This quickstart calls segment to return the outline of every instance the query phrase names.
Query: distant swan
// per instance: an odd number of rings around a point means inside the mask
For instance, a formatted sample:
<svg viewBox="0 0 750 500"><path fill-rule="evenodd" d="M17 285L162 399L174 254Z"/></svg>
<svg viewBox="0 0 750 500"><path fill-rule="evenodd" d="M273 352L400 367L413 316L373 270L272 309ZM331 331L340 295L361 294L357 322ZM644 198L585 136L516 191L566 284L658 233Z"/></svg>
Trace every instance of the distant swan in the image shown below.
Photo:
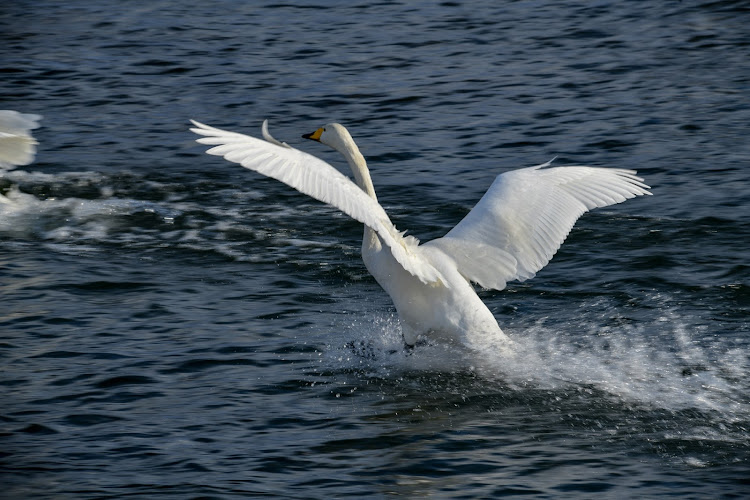
<svg viewBox="0 0 750 500"><path fill-rule="evenodd" d="M25 114L9 110L0 110L0 171L10 170L17 166L21 166L29 164L35 159L37 141L30 135L30 130L40 127L38 122L43 117L35 114Z"/></svg>
<svg viewBox="0 0 750 500"><path fill-rule="evenodd" d="M356 184L324 161L276 140L269 134L265 120L262 127L263 140L211 127L192 120L195 127L190 130L202 136L197 142L214 146L206 153L217 155L286 184L309 196L333 206L365 225L361 255L368 270L391 297L401 319L404 341L412 347L422 336L450 342L459 342L471 348L503 347L511 345L492 314L475 292L471 281L485 288L503 290L509 280L527 280L546 265L558 249L579 217L588 210L619 203L636 196L649 194L647 185L630 170L596 168L579 166L548 168L549 163L507 172L498 176L485 194L464 219L444 236L420 245L417 239L397 231L377 199L366 162L346 128L335 122L302 136L325 144L342 153L351 167Z"/></svg>

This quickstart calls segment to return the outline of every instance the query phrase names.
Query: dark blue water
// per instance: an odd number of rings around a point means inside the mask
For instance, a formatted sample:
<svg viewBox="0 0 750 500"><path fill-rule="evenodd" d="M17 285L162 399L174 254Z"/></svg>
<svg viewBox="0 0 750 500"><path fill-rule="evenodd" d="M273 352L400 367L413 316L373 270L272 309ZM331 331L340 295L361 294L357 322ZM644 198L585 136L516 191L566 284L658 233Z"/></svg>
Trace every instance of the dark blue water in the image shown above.
<svg viewBox="0 0 750 500"><path fill-rule="evenodd" d="M584 2L151 2L51 1L11 2L0 7L0 108L44 115L37 162L0 178L0 188L14 203L0 205L0 472L4 498L238 498L256 495L302 498L365 497L487 498L513 494L542 498L628 497L735 498L750 496L750 250L750 31L750 12L745 1ZM204 153L187 130L189 118L258 136L265 117L275 136L347 169L337 154L298 136L336 120L347 125L370 164L378 196L397 226L424 240L443 235L471 208L499 172L547 161L638 169L655 194L583 216L552 263L533 280L481 295L518 347L513 357L424 346L408 355L401 350L400 327L388 297L367 273L359 257L361 227L341 214L268 179Z"/></svg>

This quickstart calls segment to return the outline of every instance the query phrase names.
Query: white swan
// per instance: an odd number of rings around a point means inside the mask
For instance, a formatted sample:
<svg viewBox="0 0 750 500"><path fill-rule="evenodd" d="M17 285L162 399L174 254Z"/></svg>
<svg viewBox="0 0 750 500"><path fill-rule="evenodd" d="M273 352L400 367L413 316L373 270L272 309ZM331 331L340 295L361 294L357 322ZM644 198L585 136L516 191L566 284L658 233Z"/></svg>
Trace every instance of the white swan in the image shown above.
<svg viewBox="0 0 750 500"><path fill-rule="evenodd" d="M219 156L282 182L316 199L332 205L365 225L361 255L368 270L391 297L401 319L405 343L413 346L422 334L480 349L509 343L493 315L477 295L471 283L501 291L509 280L527 280L548 263L580 216L588 210L621 202L636 196L649 194L648 188L633 171L574 166L547 168L550 163L503 173L497 177L487 192L465 218L443 237L420 245L417 239L397 231L377 199L365 160L347 130L340 124L332 123L303 136L330 146L345 156L352 170L356 184L324 161L276 140L268 133L266 120L262 127L263 140L211 127L193 120L192 131L202 136L197 142L214 146L206 153Z"/></svg>
<svg viewBox="0 0 750 500"><path fill-rule="evenodd" d="M36 152L35 146L37 142L30 133L31 130L39 127L38 121L43 117L35 114L25 114L9 110L0 110L0 171L10 170L17 166L30 164L34 159Z"/></svg>

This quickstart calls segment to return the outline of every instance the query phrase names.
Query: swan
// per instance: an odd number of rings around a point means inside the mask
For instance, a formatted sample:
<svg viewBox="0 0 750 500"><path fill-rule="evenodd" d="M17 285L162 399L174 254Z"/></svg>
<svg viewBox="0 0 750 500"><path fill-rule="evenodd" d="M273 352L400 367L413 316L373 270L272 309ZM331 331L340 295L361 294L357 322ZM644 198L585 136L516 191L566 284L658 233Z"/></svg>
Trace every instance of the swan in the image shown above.
<svg viewBox="0 0 750 500"><path fill-rule="evenodd" d="M390 296L398 313L405 343L412 347L422 338L463 345L475 349L497 348L512 349L513 342L504 334L493 315L476 293L472 283L487 289L503 290L509 280L527 281L548 263L581 215L591 209L616 204L637 196L651 194L635 171L577 166L551 167L549 162L500 174L472 210L444 236L422 244L415 238L398 231L378 202L366 161L346 128L339 123L330 123L302 137L330 146L344 156L352 170L354 182L323 160L274 139L268 131L268 121L264 121L260 130L264 140L216 128L191 120L198 143L212 146L207 152L282 182L311 197L337 208L364 225L362 257L367 269Z"/></svg>
<svg viewBox="0 0 750 500"><path fill-rule="evenodd" d="M26 114L10 110L0 110L0 171L10 170L17 166L28 165L35 159L37 141L30 135L30 130L40 127L38 123L42 116L34 114Z"/></svg>

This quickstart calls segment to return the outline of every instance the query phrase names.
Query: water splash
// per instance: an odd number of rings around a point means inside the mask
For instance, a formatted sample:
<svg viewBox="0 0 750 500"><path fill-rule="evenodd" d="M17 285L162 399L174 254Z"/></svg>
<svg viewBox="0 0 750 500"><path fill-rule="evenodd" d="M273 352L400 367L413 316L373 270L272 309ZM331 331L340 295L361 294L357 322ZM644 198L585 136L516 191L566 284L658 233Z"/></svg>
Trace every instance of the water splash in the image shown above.
<svg viewBox="0 0 750 500"><path fill-rule="evenodd" d="M677 439L692 442L748 443L747 432L750 427L750 387L747 382L750 371L747 349L694 326L696 319L682 317L668 308L653 325L626 325L604 328L597 324L589 324L570 332L549 325L550 320L542 319L526 328L507 332L516 343L514 352L477 352L458 347L434 344L419 345L412 351L405 351L396 314L371 315L365 319L342 319L335 343L330 344L322 362L335 371L356 372L362 377L376 377L395 381L408 377L424 380L424 374L444 385L448 377L473 381L464 388L467 398L476 393L514 394L540 406L539 411L573 395L592 415L604 407L622 416L613 419L636 420L643 429L654 425L658 430L660 443ZM614 422L610 431L617 434L620 425ZM425 391L439 390L425 387Z"/></svg>
<svg viewBox="0 0 750 500"><path fill-rule="evenodd" d="M720 412L727 416L738 415L745 420L750 414L750 405L742 395L747 389L743 382L750 368L746 354L742 360L741 350L727 347L720 339L712 345L705 345L694 338L696 330L673 313L668 313L659 324L648 326L629 326L603 331L595 326L576 334L577 338L584 338L585 342L574 342L571 337L543 324L534 325L517 338L519 348L515 356L502 359L502 365L490 355L482 354L482 370L486 376L500 376L514 384L534 383L542 387L557 388L572 384L593 387L625 402L641 403L668 410L694 409Z"/></svg>

